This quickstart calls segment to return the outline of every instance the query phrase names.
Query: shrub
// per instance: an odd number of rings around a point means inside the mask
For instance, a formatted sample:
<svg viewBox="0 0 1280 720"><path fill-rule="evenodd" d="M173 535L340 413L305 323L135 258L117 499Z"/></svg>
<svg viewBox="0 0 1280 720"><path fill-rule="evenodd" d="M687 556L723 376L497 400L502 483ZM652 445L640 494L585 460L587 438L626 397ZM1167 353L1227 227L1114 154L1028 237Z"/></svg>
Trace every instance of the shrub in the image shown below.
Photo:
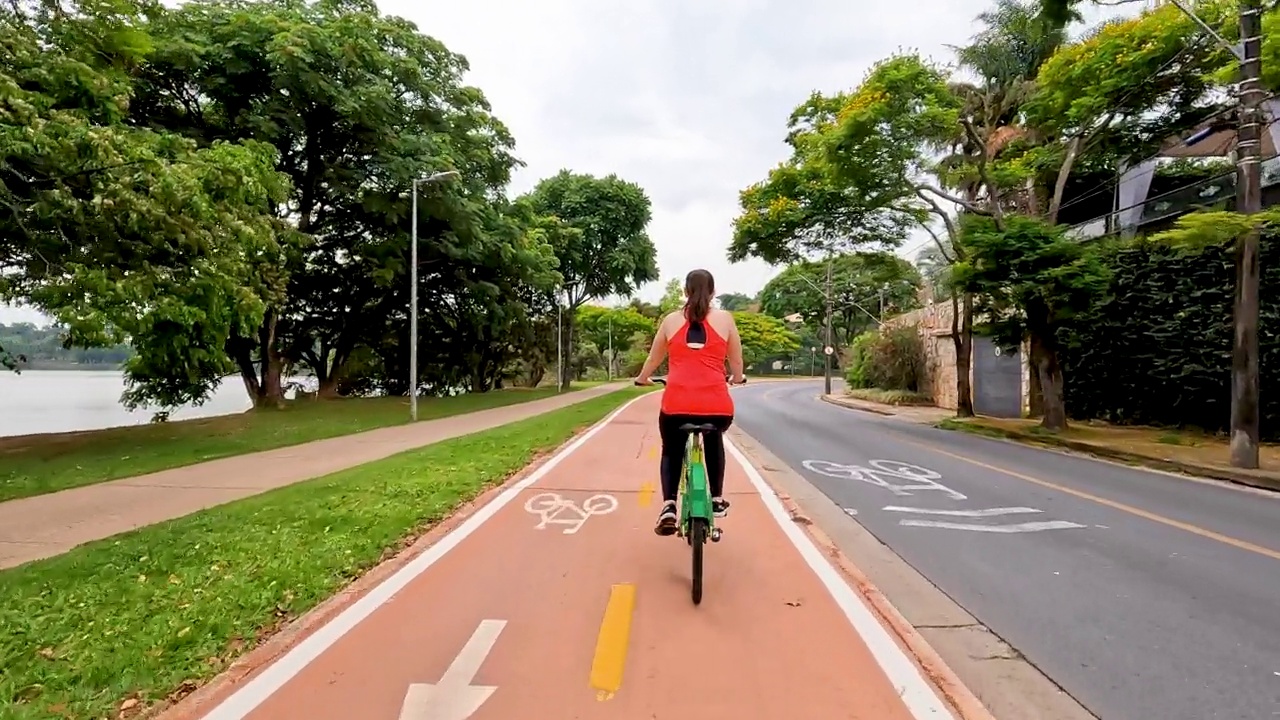
<svg viewBox="0 0 1280 720"><path fill-rule="evenodd" d="M869 365L871 361L871 349L879 335L874 331L867 331L854 338L848 353L848 361L845 376L848 387L853 388L868 388L872 386L869 376Z"/></svg>
<svg viewBox="0 0 1280 720"><path fill-rule="evenodd" d="M851 346L849 366L845 376L850 388L874 388L912 392L918 392L925 364L923 344L915 326L895 326L862 334L855 339Z"/></svg>

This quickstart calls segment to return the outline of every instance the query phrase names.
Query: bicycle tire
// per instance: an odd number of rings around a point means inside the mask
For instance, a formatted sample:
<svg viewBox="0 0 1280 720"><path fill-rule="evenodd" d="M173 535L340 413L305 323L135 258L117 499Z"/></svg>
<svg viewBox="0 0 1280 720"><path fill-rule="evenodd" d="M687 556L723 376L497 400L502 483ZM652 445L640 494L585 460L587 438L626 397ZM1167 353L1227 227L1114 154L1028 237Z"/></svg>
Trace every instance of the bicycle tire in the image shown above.
<svg viewBox="0 0 1280 720"><path fill-rule="evenodd" d="M704 553L708 530L707 521L702 518L690 518L690 537L692 553L692 569L691 596L692 602L696 605L700 604L703 594L703 575Z"/></svg>

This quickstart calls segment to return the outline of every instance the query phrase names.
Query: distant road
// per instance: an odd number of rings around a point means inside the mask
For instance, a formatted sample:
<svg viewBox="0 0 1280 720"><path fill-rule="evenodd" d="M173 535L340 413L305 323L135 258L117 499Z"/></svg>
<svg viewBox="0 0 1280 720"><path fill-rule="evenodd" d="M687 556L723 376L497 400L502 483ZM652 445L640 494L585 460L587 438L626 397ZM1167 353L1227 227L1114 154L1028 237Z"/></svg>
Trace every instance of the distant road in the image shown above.
<svg viewBox="0 0 1280 720"><path fill-rule="evenodd" d="M1280 496L1190 480L918 425L819 402L821 381L750 385L735 392L738 425L842 507L855 512L858 521L1102 720L1261 720L1280 717Z"/></svg>

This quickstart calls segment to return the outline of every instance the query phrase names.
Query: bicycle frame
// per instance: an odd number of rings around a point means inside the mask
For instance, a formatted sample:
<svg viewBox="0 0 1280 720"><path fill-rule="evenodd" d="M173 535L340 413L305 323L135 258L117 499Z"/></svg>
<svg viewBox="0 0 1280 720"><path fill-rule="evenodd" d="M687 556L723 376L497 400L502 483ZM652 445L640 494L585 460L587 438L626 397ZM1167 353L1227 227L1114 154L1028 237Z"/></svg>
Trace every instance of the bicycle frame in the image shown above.
<svg viewBox="0 0 1280 720"><path fill-rule="evenodd" d="M687 441L685 460L680 479L679 493L681 500L681 513L678 534L682 537L688 537L690 520L695 517L707 520L709 530L714 530L714 515L711 505L711 498L706 468L703 456L702 432L691 432Z"/></svg>

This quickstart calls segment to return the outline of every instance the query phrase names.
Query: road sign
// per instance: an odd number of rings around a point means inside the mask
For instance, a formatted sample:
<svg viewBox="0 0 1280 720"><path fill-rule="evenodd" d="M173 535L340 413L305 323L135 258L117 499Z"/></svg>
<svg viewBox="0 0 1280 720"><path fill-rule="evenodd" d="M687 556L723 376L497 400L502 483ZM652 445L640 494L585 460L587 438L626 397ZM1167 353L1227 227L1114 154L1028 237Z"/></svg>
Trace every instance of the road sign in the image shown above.
<svg viewBox="0 0 1280 720"><path fill-rule="evenodd" d="M468 720L496 690L495 686L476 686L471 683L506 624L506 620L484 620L436 684L414 684L409 686L399 717L400 720Z"/></svg>
<svg viewBox="0 0 1280 720"><path fill-rule="evenodd" d="M824 348L824 354L829 355L827 356L833 355L835 349L831 346L827 346L825 347Z"/></svg>

